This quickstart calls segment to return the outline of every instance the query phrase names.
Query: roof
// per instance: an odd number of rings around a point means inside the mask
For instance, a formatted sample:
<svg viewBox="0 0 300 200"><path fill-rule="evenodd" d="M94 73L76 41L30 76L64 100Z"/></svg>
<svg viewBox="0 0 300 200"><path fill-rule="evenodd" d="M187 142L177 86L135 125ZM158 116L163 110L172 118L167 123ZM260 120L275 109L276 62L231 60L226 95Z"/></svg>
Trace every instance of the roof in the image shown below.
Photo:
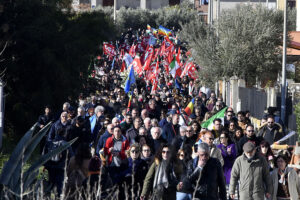
<svg viewBox="0 0 300 200"><path fill-rule="evenodd" d="M291 31L290 33L289 31L290 41L292 41L288 44L287 51L287 55L290 56L299 56L300 54L300 31Z"/></svg>

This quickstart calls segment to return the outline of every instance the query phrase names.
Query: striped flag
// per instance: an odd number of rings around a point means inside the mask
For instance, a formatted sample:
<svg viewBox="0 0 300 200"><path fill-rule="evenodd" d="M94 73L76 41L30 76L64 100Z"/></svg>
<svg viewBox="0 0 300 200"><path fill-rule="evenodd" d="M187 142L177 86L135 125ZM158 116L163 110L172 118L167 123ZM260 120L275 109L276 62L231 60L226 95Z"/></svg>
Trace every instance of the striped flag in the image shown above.
<svg viewBox="0 0 300 200"><path fill-rule="evenodd" d="M227 108L226 106L225 108L224 108L220 111L201 124L202 129L203 128L206 128L210 130L213 130L213 121L217 118L218 118L222 120L222 124L224 125L224 118L225 112Z"/></svg>
<svg viewBox="0 0 300 200"><path fill-rule="evenodd" d="M193 98L189 104L187 106L184 111L185 111L185 112L189 117L193 112L195 99Z"/></svg>
<svg viewBox="0 0 300 200"><path fill-rule="evenodd" d="M169 67L170 73L173 77L173 78L177 76L180 76L182 71L180 67L178 62L177 61L175 57L171 63L170 63Z"/></svg>

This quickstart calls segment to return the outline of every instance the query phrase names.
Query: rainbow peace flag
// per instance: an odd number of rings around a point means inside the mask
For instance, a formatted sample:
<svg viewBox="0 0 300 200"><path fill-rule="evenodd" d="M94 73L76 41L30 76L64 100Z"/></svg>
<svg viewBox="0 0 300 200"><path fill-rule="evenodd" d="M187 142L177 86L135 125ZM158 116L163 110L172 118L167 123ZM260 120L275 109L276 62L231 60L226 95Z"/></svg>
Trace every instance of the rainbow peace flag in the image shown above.
<svg viewBox="0 0 300 200"><path fill-rule="evenodd" d="M168 36L172 35L172 34L171 30L164 27L160 25L158 30L158 34L161 35Z"/></svg>
<svg viewBox="0 0 300 200"><path fill-rule="evenodd" d="M193 98L189 104L187 106L184 111L185 111L185 113L189 116L193 113L194 105L194 103L195 99Z"/></svg>

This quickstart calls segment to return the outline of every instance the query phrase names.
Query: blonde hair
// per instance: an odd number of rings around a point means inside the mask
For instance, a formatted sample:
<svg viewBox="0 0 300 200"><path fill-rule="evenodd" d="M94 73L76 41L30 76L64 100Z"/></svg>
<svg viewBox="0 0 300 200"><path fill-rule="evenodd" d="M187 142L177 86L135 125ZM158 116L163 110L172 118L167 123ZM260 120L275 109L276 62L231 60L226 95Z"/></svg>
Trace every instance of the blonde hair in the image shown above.
<svg viewBox="0 0 300 200"><path fill-rule="evenodd" d="M140 149L141 149L139 144L137 143L133 143L135 144L132 144L128 150L126 152L127 157L129 158L130 156L130 152L132 148L136 148L134 149L140 153Z"/></svg>

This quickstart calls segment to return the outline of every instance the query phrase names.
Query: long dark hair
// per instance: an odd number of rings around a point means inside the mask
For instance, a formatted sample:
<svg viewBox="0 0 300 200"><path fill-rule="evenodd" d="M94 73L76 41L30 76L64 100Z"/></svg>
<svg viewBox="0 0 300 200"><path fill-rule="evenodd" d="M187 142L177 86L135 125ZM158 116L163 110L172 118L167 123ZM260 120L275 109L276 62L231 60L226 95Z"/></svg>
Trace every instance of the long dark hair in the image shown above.
<svg viewBox="0 0 300 200"><path fill-rule="evenodd" d="M271 149L270 145L267 141L263 140L262 140L259 147L259 151L262 155L261 148L261 146L264 146L268 148L267 152L265 156L266 157L268 158L270 156L274 157L274 155Z"/></svg>
<svg viewBox="0 0 300 200"><path fill-rule="evenodd" d="M229 134L229 131L227 129L223 129L221 132L220 137L223 133L228 140L227 141L228 145L232 144L233 142Z"/></svg>
<svg viewBox="0 0 300 200"><path fill-rule="evenodd" d="M170 157L171 159L173 156L171 153L172 153L172 149L171 145L167 144L166 145L165 143L161 145L155 156L155 159L159 161L159 162L162 161L162 154L163 148L168 148L170 152Z"/></svg>

